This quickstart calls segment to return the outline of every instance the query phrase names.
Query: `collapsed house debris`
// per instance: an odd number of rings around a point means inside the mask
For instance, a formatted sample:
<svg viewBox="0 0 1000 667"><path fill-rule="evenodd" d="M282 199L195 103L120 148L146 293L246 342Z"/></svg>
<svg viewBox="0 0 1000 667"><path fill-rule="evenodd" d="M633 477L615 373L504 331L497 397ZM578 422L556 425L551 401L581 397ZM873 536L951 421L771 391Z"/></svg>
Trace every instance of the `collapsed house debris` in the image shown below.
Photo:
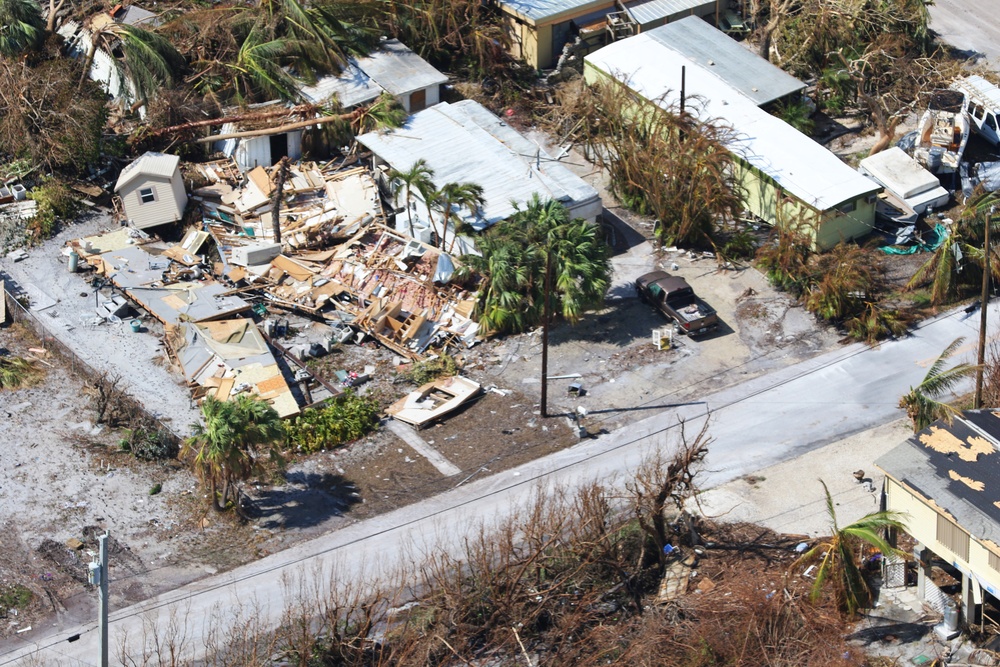
<svg viewBox="0 0 1000 667"><path fill-rule="evenodd" d="M337 171L330 165L305 164L289 168L278 216L279 244L273 219L274 173L259 167L248 172L245 183L229 191L217 184L195 191L202 200L207 228L219 247L222 275L245 290L262 289L268 306L297 311L328 322L342 342L353 336L352 327L409 359L421 360L429 349L461 344L469 347L476 342L480 327L471 319L475 304L474 294L449 283L456 266L450 255L387 228L377 186L367 168L353 168Z"/></svg>
<svg viewBox="0 0 1000 667"><path fill-rule="evenodd" d="M421 428L432 423L457 409L480 393L480 385L470 379L459 376L451 376L433 381L412 392L389 407L386 412L395 419Z"/></svg>
<svg viewBox="0 0 1000 667"><path fill-rule="evenodd" d="M236 319L202 323L184 322L167 327L166 342L188 381L196 387L194 395L198 400L208 395L224 401L245 391L251 391L270 403L282 418L290 417L299 413L299 404L285 380L282 371L258 327L251 319Z"/></svg>

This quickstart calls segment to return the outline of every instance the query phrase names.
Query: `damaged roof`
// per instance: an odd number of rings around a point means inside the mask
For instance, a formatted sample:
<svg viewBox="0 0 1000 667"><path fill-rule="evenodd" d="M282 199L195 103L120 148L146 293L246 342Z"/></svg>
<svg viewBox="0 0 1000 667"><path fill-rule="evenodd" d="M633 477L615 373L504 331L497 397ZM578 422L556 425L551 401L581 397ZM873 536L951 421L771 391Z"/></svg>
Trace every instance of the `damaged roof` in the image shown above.
<svg viewBox="0 0 1000 667"><path fill-rule="evenodd" d="M284 378L280 367L256 324L251 320L243 318L205 323L183 323L168 329L167 342L178 361L187 379L203 387L206 395L211 395L219 400L227 400L245 391L251 391L272 405L282 418L298 415L299 405Z"/></svg>
<svg viewBox="0 0 1000 667"><path fill-rule="evenodd" d="M956 522L978 539L1000 543L1000 413L984 410L964 412L949 425L941 420L916 434L875 461L876 465L890 477L908 487L934 505L953 517Z"/></svg>
<svg viewBox="0 0 1000 667"><path fill-rule="evenodd" d="M410 116L405 125L397 130L373 132L356 137L358 141L395 169L407 170L420 158L435 172L432 179L437 189L450 182L472 182L482 186L486 204L480 210L482 218L466 220L477 232L511 216L516 206L527 202L535 192L543 199L557 199L571 209L585 202L599 201L599 194L595 189L551 157L534 142L525 137L474 100L464 100L453 104L441 103Z"/></svg>

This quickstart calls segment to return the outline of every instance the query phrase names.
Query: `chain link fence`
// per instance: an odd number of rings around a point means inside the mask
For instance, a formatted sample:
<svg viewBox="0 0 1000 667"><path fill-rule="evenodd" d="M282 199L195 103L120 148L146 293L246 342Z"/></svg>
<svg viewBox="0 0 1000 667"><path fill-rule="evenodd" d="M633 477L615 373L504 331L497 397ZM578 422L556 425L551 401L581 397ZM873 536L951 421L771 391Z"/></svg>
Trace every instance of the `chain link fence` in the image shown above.
<svg viewBox="0 0 1000 667"><path fill-rule="evenodd" d="M33 331L46 351L57 356L65 363L69 370L89 384L94 385L108 375L92 366L77 355L74 351L53 335L40 319L26 307L27 297L13 293L8 289L12 283L0 273L0 280L4 280L3 297L5 305L6 320L25 325ZM142 420L156 430L172 439L178 445L182 437L149 412L135 396L131 396L141 413ZM6 321L0 322L0 326L5 325Z"/></svg>

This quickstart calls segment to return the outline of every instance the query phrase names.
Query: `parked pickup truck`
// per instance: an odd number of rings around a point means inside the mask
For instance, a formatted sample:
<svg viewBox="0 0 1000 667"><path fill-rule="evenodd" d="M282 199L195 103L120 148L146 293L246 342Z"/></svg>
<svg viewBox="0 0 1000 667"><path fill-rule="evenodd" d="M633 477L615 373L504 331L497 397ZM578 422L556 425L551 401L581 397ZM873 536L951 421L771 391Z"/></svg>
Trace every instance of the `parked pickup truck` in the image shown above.
<svg viewBox="0 0 1000 667"><path fill-rule="evenodd" d="M719 322L716 311L696 295L691 286L682 278L674 276L662 271L654 271L639 277L635 284L639 298L655 307L676 324L681 332L693 336L699 335L715 330Z"/></svg>

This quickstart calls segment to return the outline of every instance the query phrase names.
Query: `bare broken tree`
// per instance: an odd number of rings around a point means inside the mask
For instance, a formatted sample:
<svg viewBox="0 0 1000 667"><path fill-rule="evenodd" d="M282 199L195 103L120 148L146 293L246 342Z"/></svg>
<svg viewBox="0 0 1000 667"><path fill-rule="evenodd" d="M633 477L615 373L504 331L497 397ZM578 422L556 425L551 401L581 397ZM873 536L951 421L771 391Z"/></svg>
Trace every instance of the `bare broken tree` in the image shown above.
<svg viewBox="0 0 1000 667"><path fill-rule="evenodd" d="M289 174L290 164L290 160L288 156L283 156L276 165L275 188L272 201L272 208L271 212L272 220L272 226L274 237L274 242L280 245L281 241L280 210L283 197L285 183Z"/></svg>
<svg viewBox="0 0 1000 667"><path fill-rule="evenodd" d="M688 510L688 502L695 497L698 490L695 479L707 454L711 439L708 435L709 420L707 418L693 440L688 441L685 422L680 420L680 442L676 452L669 459L661 446L647 456L631 481L625 485L632 499L634 515L639 525L655 548L660 565L664 565L666 557L664 550L676 533L669 525L668 513L673 512L678 523L684 523L688 533L688 543L694 545L698 539L694 521ZM640 563L649 558L644 548Z"/></svg>

